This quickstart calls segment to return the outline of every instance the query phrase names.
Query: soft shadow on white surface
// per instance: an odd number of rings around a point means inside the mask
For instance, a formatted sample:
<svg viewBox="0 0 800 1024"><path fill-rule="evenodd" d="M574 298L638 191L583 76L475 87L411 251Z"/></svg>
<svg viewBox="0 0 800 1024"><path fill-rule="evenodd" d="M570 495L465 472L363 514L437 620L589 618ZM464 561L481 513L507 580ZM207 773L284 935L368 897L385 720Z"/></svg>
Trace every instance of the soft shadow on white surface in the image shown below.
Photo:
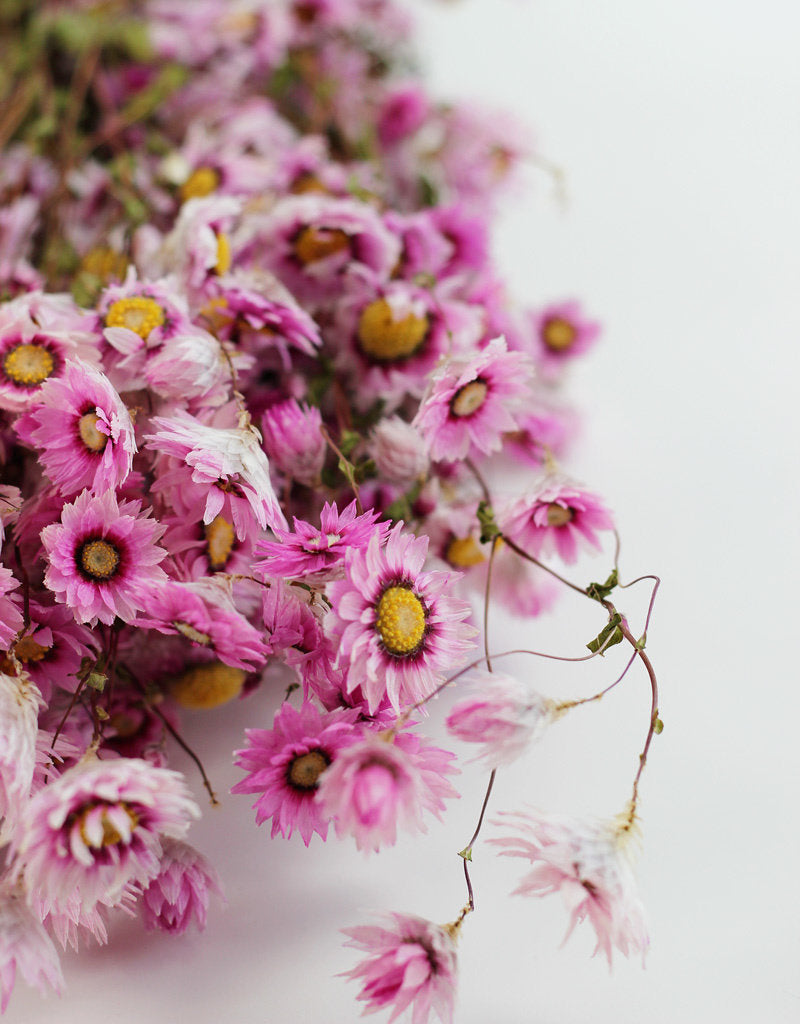
<svg viewBox="0 0 800 1024"><path fill-rule="evenodd" d="M542 151L567 172L569 203L565 213L553 201L548 177L531 169L528 189L512 199L499 234L498 255L519 299L533 304L575 295L606 325L603 342L575 373L571 388L586 421L574 467L615 508L623 539L622 574L657 572L665 578L648 643L661 680L664 733L656 740L642 786L643 846L638 872L654 938L646 970L620 957L610 975L584 926L559 950L567 918L557 899L528 901L506 895L517 884L517 866L478 846L473 871L479 909L463 930L458 1024L635 1024L792 1023L800 1018L797 782L800 766L795 724L800 711L795 660L800 435L797 410L800 133L800 85L796 53L800 14L795 5L675 1L663 7L622 0L611 3L464 0L461 4L414 3L423 16L425 61L439 94L497 101L531 121ZM217 862L228 890L228 910L212 909L208 932L180 940L142 935L136 922L121 922L108 947L64 957L68 991L62 1002L40 999L20 982L5 1019L14 1024L111 1024L170 1023L346 1024L359 1018L355 987L334 976L354 962L336 932L374 909L398 909L443 921L453 917L465 898L457 852L472 832L485 776L472 766L460 778L462 800L430 836L365 860L349 844L272 841L253 825L247 798L227 798L194 829L192 841ZM626 801L649 714L648 683L640 671L606 701L562 722L522 764L500 775L493 806L510 810L525 801L563 812L614 814ZM227 762L246 725L267 726L277 694L262 693L213 715L213 736L197 716L188 728L222 794L239 777ZM558 612L525 630L531 646L570 653L591 637L591 615L567 597ZM586 694L617 667L611 657L585 677L538 661L523 666L546 692ZM493 617L494 647L518 637L512 623ZM580 567L586 579L603 577L607 559Z"/></svg>

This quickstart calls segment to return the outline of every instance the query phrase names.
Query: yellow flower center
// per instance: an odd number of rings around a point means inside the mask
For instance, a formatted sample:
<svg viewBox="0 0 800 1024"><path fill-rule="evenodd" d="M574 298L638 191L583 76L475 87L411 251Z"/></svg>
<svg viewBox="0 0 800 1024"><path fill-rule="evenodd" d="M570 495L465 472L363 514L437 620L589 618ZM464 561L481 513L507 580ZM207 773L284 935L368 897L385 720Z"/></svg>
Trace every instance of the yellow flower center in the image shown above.
<svg viewBox="0 0 800 1024"><path fill-rule="evenodd" d="M91 412L87 412L78 420L78 427L80 438L87 449L92 452L98 453L103 451L109 439L107 435L101 432L96 428L100 418L96 413Z"/></svg>
<svg viewBox="0 0 800 1024"><path fill-rule="evenodd" d="M573 510L569 507L565 507L557 503L549 503L547 510L547 525L554 527L564 526L572 520L574 516Z"/></svg>
<svg viewBox="0 0 800 1024"><path fill-rule="evenodd" d="M118 843L122 840L122 836L105 811L101 812L102 837L98 843L88 837L87 818L97 809L97 805L86 808L78 815L76 821L79 822L80 837L87 846L97 849L101 849ZM130 820L132 829L136 828L139 822L138 816L124 802L119 805L125 812Z"/></svg>
<svg viewBox="0 0 800 1024"><path fill-rule="evenodd" d="M32 342L27 342L16 345L7 352L3 359L3 371L8 380L20 386L35 388L42 384L53 372L55 368L55 360L53 354L43 345Z"/></svg>
<svg viewBox="0 0 800 1024"><path fill-rule="evenodd" d="M104 282L112 281L112 279L123 280L128 266L128 260L123 254L107 247L96 247L89 250L82 259L81 269Z"/></svg>
<svg viewBox="0 0 800 1024"><path fill-rule="evenodd" d="M211 640L211 636L198 630L190 624L181 620L176 620L171 624L183 635L193 641L206 646L210 644Z"/></svg>
<svg viewBox="0 0 800 1024"><path fill-rule="evenodd" d="M326 770L330 763L329 759L323 751L315 749L294 758L289 765L286 776L288 784L296 789L308 791L316 789L320 775Z"/></svg>
<svg viewBox="0 0 800 1024"><path fill-rule="evenodd" d="M297 177L292 184L289 190L292 194L306 194L313 193L328 194L329 190L319 179L317 176L310 172L304 172Z"/></svg>
<svg viewBox="0 0 800 1024"><path fill-rule="evenodd" d="M387 588L383 593L377 605L377 615L375 628L385 648L390 654L400 657L410 655L418 650L424 636L426 627L426 610L420 598L408 587L400 585Z"/></svg>
<svg viewBox="0 0 800 1024"><path fill-rule="evenodd" d="M231 252L229 240L226 234L222 232L217 232L217 261L214 268L214 272L220 276L225 275L230 268L231 262Z"/></svg>
<svg viewBox="0 0 800 1024"><path fill-rule="evenodd" d="M335 254L350 249L350 237L341 229L318 228L310 225L305 227L299 232L294 241L294 254L302 265L306 266Z"/></svg>
<svg viewBox="0 0 800 1024"><path fill-rule="evenodd" d="M458 567L470 567L484 562L486 558L479 545L473 537L469 536L461 538L456 537L449 543L445 556L446 560L452 565Z"/></svg>
<svg viewBox="0 0 800 1024"><path fill-rule="evenodd" d="M86 576L98 581L105 581L111 579L118 571L120 560L120 553L114 544L103 539L97 538L85 542L81 547L78 554L79 566Z"/></svg>
<svg viewBox="0 0 800 1024"><path fill-rule="evenodd" d="M214 192L220 182L220 175L213 167L203 166L194 170L180 188L180 195L183 202L193 198L202 198Z"/></svg>
<svg viewBox="0 0 800 1024"><path fill-rule="evenodd" d="M210 523L204 526L204 530L206 542L206 553L211 570L216 572L224 569L233 549L235 538L235 533L232 524L219 514Z"/></svg>
<svg viewBox="0 0 800 1024"><path fill-rule="evenodd" d="M457 417L468 417L474 414L484 403L488 390L487 383L479 378L461 387L451 399L450 406L453 415Z"/></svg>
<svg viewBox="0 0 800 1024"><path fill-rule="evenodd" d="M154 299L144 296L134 296L115 301L110 307L106 315L105 322L107 327L123 327L131 330L138 334L142 339L146 339L152 330L164 324L165 320L165 312Z"/></svg>
<svg viewBox="0 0 800 1024"><path fill-rule="evenodd" d="M43 646L38 643L29 636L24 636L16 644L14 648L14 653L18 660L24 663L28 663L41 661L51 648Z"/></svg>
<svg viewBox="0 0 800 1024"><path fill-rule="evenodd" d="M375 360L384 361L400 360L410 357L422 346L428 334L429 324L427 317L409 313L396 320L389 302L382 298L369 303L360 315L357 331L358 342L363 352Z"/></svg>
<svg viewBox="0 0 800 1024"><path fill-rule="evenodd" d="M240 694L247 673L240 669L218 662L195 666L183 673L172 685L171 692L175 700L184 707L191 709L210 709L223 705Z"/></svg>
<svg viewBox="0 0 800 1024"><path fill-rule="evenodd" d="M554 317L545 321L542 330L542 340L549 349L556 352L562 352L570 348L576 339L577 331L573 324L561 317Z"/></svg>

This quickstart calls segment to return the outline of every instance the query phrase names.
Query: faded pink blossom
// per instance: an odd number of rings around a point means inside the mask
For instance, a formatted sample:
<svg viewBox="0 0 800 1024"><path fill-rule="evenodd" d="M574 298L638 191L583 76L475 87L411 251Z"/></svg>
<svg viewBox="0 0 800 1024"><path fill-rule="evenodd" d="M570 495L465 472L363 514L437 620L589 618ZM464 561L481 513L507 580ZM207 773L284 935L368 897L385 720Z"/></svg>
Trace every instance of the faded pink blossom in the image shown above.
<svg viewBox="0 0 800 1024"><path fill-rule="evenodd" d="M382 418L373 428L369 441L369 452L375 462L380 477L391 483L409 484L427 474L430 462L430 456L425 442L417 427L397 416Z"/></svg>
<svg viewBox="0 0 800 1024"><path fill-rule="evenodd" d="M63 979L57 951L40 919L28 905L23 894L14 886L5 881L0 888L0 1013L5 1013L14 987L18 970L27 983L45 994L48 987L60 995L63 985Z"/></svg>
<svg viewBox="0 0 800 1024"><path fill-rule="evenodd" d="M454 1007L457 965L454 928L440 926L419 917L397 913L384 915L384 925L360 926L342 930L349 939L346 945L366 953L366 958L344 975L349 979L356 980L363 985L357 999L365 1004L364 1014L388 1008L392 1010L388 1022L396 1020L409 1007L412 1011L411 1024L427 1024L434 1012L443 1024L452 1024Z"/></svg>
<svg viewBox="0 0 800 1024"><path fill-rule="evenodd" d="M222 889L216 871L207 859L190 845L180 840L167 838L163 841L158 873L143 892L140 904L145 926L148 931L159 929L175 935L184 934L193 919L201 932L205 927L209 901L212 894L222 899Z"/></svg>
<svg viewBox="0 0 800 1024"><path fill-rule="evenodd" d="M643 964L649 941L643 908L638 892L629 857L630 822L584 821L566 816L546 815L535 810L523 812L504 813L494 824L511 828L512 835L488 840L501 849L503 855L525 858L534 866L522 879L514 894L538 897L560 891L570 919L565 941L578 923L588 918L596 934L595 956L602 949L611 967L613 946L627 956L632 952L641 952Z"/></svg>

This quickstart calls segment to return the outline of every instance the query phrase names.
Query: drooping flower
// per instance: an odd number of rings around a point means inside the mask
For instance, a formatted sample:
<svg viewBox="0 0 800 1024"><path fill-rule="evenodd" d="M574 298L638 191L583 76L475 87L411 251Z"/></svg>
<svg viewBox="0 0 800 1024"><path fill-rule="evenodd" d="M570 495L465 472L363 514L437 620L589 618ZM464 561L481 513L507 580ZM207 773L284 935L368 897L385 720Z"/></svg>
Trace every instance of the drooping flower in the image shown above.
<svg viewBox="0 0 800 1024"><path fill-rule="evenodd" d="M347 551L351 549L364 549L374 534L385 537L389 524L376 524L377 513L371 510L359 515L355 500L339 513L336 503L330 504L326 502L321 511L319 528L295 518L293 532L278 529L274 531L278 541L263 541L256 547L256 554L263 559L253 567L266 575L293 578L313 576L316 581L340 575Z"/></svg>
<svg viewBox="0 0 800 1024"><path fill-rule="evenodd" d="M193 919L201 932L205 928L208 905L212 894L223 899L220 882L216 871L207 859L190 845L180 840L168 838L163 840L158 873L143 892L140 904L145 926L148 931L159 929L175 935L184 934Z"/></svg>
<svg viewBox="0 0 800 1024"><path fill-rule="evenodd" d="M39 896L45 909L63 910L77 894L82 907L89 911L100 901L110 906L122 899L131 885L142 885L158 874L162 835L181 839L188 830L190 819L200 814L179 773L155 767L140 759L123 758L116 760L85 760L40 790L23 809L12 846L15 857L14 876L23 880L26 888Z"/></svg>
<svg viewBox="0 0 800 1024"><path fill-rule="evenodd" d="M391 483L408 484L426 475L429 467L430 459L426 444L418 429L398 416L381 418L372 431L369 441L369 452L381 477Z"/></svg>
<svg viewBox="0 0 800 1024"><path fill-rule="evenodd" d="M360 687L372 713L377 709L385 695L398 713L429 695L447 671L455 666L470 647L474 629L463 621L470 615L470 605L448 594L456 575L440 571L422 572L428 545L427 537L414 538L399 522L390 532L383 548L379 534L374 535L365 549L351 549L346 556L346 578L328 586L332 609L326 619L326 630L339 644L338 664L346 666L348 692Z"/></svg>
<svg viewBox="0 0 800 1024"><path fill-rule="evenodd" d="M454 927L443 927L418 917L393 912L383 918L383 925L366 925L342 930L349 939L346 945L366 953L366 958L345 974L347 978L358 981L362 987L357 999L365 1004L364 1013L368 1014L391 1007L390 1023L408 1008L412 1008L412 1024L428 1024L433 1013L445 1024L453 1024L457 963Z"/></svg>
<svg viewBox="0 0 800 1024"><path fill-rule="evenodd" d="M40 919L28 905L23 893L6 881L0 887L0 1013L5 1013L14 987L18 970L26 982L44 994L49 987L59 995L64 984L57 951Z"/></svg>
<svg viewBox="0 0 800 1024"><path fill-rule="evenodd" d="M446 725L451 734L463 741L482 745L478 756L493 767L514 761L539 737L556 713L556 703L529 688L513 677L504 673L473 669L465 679L473 683L474 694L459 701L454 705L446 719Z"/></svg>
<svg viewBox="0 0 800 1024"><path fill-rule="evenodd" d="M626 957L632 952L641 952L643 962L649 943L644 913L629 858L630 825L609 821L583 821L566 816L546 815L533 809L525 812L506 813L494 824L513 828L512 835L488 840L501 849L502 854L526 859L534 866L522 879L514 894L536 896L560 892L570 916L566 940L578 922L588 918L595 931L597 942L594 954L603 951L611 967L613 947L619 949Z"/></svg>
<svg viewBox="0 0 800 1024"><path fill-rule="evenodd" d="M139 501L118 501L112 490L96 496L85 490L70 504L64 504L60 523L46 526L40 535L49 560L44 582L59 601L70 607L78 621L94 625L98 620L110 625L117 617L131 623L142 606L145 589L165 581L166 575L158 565L167 553L156 544L164 528L147 514L142 515Z"/></svg>
<svg viewBox="0 0 800 1024"><path fill-rule="evenodd" d="M318 408L301 404L292 398L267 408L262 418L263 445L272 462L288 477L308 486L318 485L327 450L326 442L321 433L322 418Z"/></svg>
<svg viewBox="0 0 800 1024"><path fill-rule="evenodd" d="M207 489L203 522L208 525L229 506L228 520L232 520L238 537L245 537L252 517L261 528L287 526L270 481L268 460L259 443L258 434L251 428L227 428L207 425L182 410L177 410L172 417L154 417L151 421L157 432L146 437L149 447L181 461L190 469L192 482Z"/></svg>
<svg viewBox="0 0 800 1024"><path fill-rule="evenodd" d="M527 552L537 558L543 555L557 554L564 562L571 563L577 559L580 541L599 550L601 545L596 531L613 529L613 521L609 511L600 498L566 479L557 477L544 477L530 492L498 511L498 522L503 532Z"/></svg>
<svg viewBox="0 0 800 1024"><path fill-rule="evenodd" d="M522 409L525 398L529 396L529 379L532 367L529 358L519 352L508 352L504 337L494 339L474 357L454 359L434 375L430 392L423 401L414 422L430 446L431 457L436 460L454 461L466 458L472 447L486 455L501 448L501 434L516 429L515 411Z"/></svg>
<svg viewBox="0 0 800 1024"><path fill-rule="evenodd" d="M334 818L338 836L353 835L359 850L377 850L384 845L394 845L398 827L411 832L426 831L423 810L440 818L445 805L444 800L458 795L445 776L458 770L452 764L454 754L423 744L419 737L411 733L402 732L394 736L387 734L372 735L342 751L320 781L318 798L327 814Z"/></svg>
<svg viewBox="0 0 800 1024"><path fill-rule="evenodd" d="M272 818L271 837L280 834L288 839L296 828L307 847L315 831L325 840L330 820L315 799L320 777L339 755L340 751L360 737L360 730L354 723L355 713L341 711L322 713L308 701L298 710L285 701L276 714L272 730L246 729L248 747L235 752L236 764L248 774L230 789L233 794L260 794L253 806L256 810L256 825Z"/></svg>
<svg viewBox="0 0 800 1024"><path fill-rule="evenodd" d="M70 496L87 487L96 492L114 489L122 484L130 472L136 448L133 425L126 407L105 375L93 367L76 359L66 363L61 377L47 380L39 390L37 402L15 425L20 438L38 449L40 461L46 473L63 495Z"/></svg>

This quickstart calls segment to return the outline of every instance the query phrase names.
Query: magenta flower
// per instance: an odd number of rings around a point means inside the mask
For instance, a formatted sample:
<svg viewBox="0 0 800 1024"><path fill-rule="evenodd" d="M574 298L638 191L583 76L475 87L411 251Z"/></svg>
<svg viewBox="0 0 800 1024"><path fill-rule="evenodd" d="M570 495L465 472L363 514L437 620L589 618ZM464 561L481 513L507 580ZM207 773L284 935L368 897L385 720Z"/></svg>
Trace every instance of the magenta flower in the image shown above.
<svg viewBox="0 0 800 1024"><path fill-rule="evenodd" d="M591 347L601 332L601 324L588 319L582 314L580 304L576 301L572 300L549 305L532 317L536 362L546 377L555 377L565 364Z"/></svg>
<svg viewBox="0 0 800 1024"><path fill-rule="evenodd" d="M209 524L221 513L228 499L235 529L240 539L246 535L252 514L261 529L271 526L286 527L286 522L270 482L268 459L259 444L258 434L251 428L226 428L207 425L179 409L172 418L154 417L151 421L158 432L146 437L150 447L182 461L191 471L192 482L207 489L203 522Z"/></svg>
<svg viewBox="0 0 800 1024"><path fill-rule="evenodd" d="M384 538L389 526L385 523L376 524L377 513L371 510L358 516L355 500L339 513L336 503L325 503L320 514L320 527L315 527L301 520L294 518L294 532L274 529L279 542L263 541L257 545L256 554L262 557L262 561L255 563L254 568L268 576L299 578L313 575L316 580L328 579L341 574L347 551L364 549L374 534Z"/></svg>
<svg viewBox="0 0 800 1024"><path fill-rule="evenodd" d="M143 892L140 904L146 930L151 931L157 929L176 935L184 934L194 918L199 931L205 928L209 900L212 894L224 899L217 873L209 861L190 845L180 840L166 838L162 843L162 851L158 873Z"/></svg>
<svg viewBox="0 0 800 1024"><path fill-rule="evenodd" d="M374 535L365 549L351 549L346 556L346 578L328 586L332 609L326 619L326 630L339 646L337 664L346 666L348 693L360 688L371 712L376 711L385 695L397 713L428 696L448 671L457 665L471 645L475 630L463 621L471 614L469 604L447 594L457 575L440 571L422 572L428 545L427 537L415 538L398 523L390 532L383 548L379 534Z"/></svg>
<svg viewBox="0 0 800 1024"><path fill-rule="evenodd" d="M263 446L275 466L288 477L308 486L318 486L327 450L327 446L321 432L322 419L319 410L290 399L267 408L262 418Z"/></svg>
<svg viewBox="0 0 800 1024"><path fill-rule="evenodd" d="M14 987L18 970L27 983L44 994L48 987L59 995L64 984L57 951L41 920L27 904L24 896L6 881L0 889L0 1013L5 1013Z"/></svg>
<svg viewBox="0 0 800 1024"><path fill-rule="evenodd" d="M89 912L99 901L110 906L122 900L132 884L143 885L158 874L162 835L181 839L188 829L191 818L200 814L179 773L155 767L142 760L127 759L101 761L96 759L82 762L37 792L25 808L13 841L14 875L42 900L45 909L66 910L77 895L81 907Z"/></svg>
<svg viewBox="0 0 800 1024"><path fill-rule="evenodd" d="M408 1008L412 1008L412 1024L426 1024L434 1012L443 1024L452 1024L455 995L457 960L453 928L443 927L418 917L396 913L385 915L385 926L361 926L342 930L350 938L346 945L366 953L366 958L344 975L363 984L357 1000L365 1003L364 1014L391 1007L390 1023Z"/></svg>
<svg viewBox="0 0 800 1024"><path fill-rule="evenodd" d="M355 713L340 711L322 713L311 703L304 703L299 711L285 701L276 714L272 730L246 729L246 736L249 747L235 752L236 764L248 774L230 789L233 794L260 794L253 806L256 810L256 825L272 818L271 837L280 834L288 839L296 828L307 847L315 831L325 840L330 819L315 800L320 777L337 757L340 751L360 737L360 730L354 724Z"/></svg>
<svg viewBox="0 0 800 1024"><path fill-rule="evenodd" d="M620 826L615 822L585 822L565 816L548 816L532 809L526 812L504 813L503 820L494 822L500 826L507 824L515 830L511 836L489 839L505 855L525 858L534 866L522 879L514 894L536 896L560 892L570 916L566 940L578 922L588 918L596 933L597 943L593 955L603 950L611 967L613 946L627 957L630 952L640 952L644 961L649 942L642 904L639 898L626 844L630 838L629 825Z"/></svg>
<svg viewBox="0 0 800 1024"><path fill-rule="evenodd" d="M15 577L12 571L4 566L0 565L0 650L7 650L10 646L21 629L24 622L23 614L14 599L9 595L19 587L19 582Z"/></svg>
<svg viewBox="0 0 800 1024"><path fill-rule="evenodd" d="M580 542L597 549L601 547L596 530L613 530L613 521L610 512L599 497L562 478L544 477L532 493L517 500L498 512L498 523L505 534L528 553L538 558L542 555L557 554L564 562L571 563L577 560Z"/></svg>
<svg viewBox="0 0 800 1024"><path fill-rule="evenodd" d="M206 579L193 583L166 581L161 586L149 588L143 599L143 612L136 625L155 629L164 634L181 635L193 642L214 652L218 658L226 664L249 672L264 664L270 649L259 633L237 610L225 586L220 586L213 580Z"/></svg>
<svg viewBox="0 0 800 1024"><path fill-rule="evenodd" d="M61 493L70 497L86 487L96 492L114 489L122 484L130 473L136 448L133 425L126 407L104 374L88 364L74 360L67 363L60 378L50 378L40 388L37 403L16 423L16 430L23 440L39 449L39 459L46 473Z"/></svg>
<svg viewBox="0 0 800 1024"><path fill-rule="evenodd" d="M318 798L327 814L335 818L337 836L352 835L359 850L377 850L383 845L395 845L398 825L409 832L427 831L422 816L426 810L440 819L445 799L459 796L445 776L458 770L453 766L454 754L423 744L420 738L410 733L384 734L370 736L343 751L320 780Z"/></svg>
<svg viewBox="0 0 800 1024"><path fill-rule="evenodd" d="M147 514L141 515L139 501L118 501L112 490L96 496L84 490L73 503L64 505L60 524L52 524L42 529L41 538L49 560L44 583L55 595L58 601L70 607L78 621L94 625L98 620L110 625L117 617L131 623L142 606L146 589L165 580L167 576L158 564L167 553L156 544L164 528Z"/></svg>
<svg viewBox="0 0 800 1024"><path fill-rule="evenodd" d="M504 673L475 669L467 677L473 682L474 695L458 701L452 708L446 720L446 725L450 733L462 741L482 745L477 756L493 767L514 761L538 738L555 715L557 704L519 683L517 679Z"/></svg>
<svg viewBox="0 0 800 1024"><path fill-rule="evenodd" d="M453 360L434 376L430 392L423 401L414 422L428 443L433 460L455 461L466 458L473 447L486 455L501 448L501 434L517 429L515 414L530 397L529 380L532 367L529 358L520 352L508 352L504 337L493 340L473 358Z"/></svg>
<svg viewBox="0 0 800 1024"><path fill-rule="evenodd" d="M88 627L78 624L69 608L62 605L47 605L31 600L29 604L30 623L23 635L18 638L14 646L15 657L21 662L31 679L38 687L46 701L50 701L55 686L72 691L77 684L77 677L82 659L90 655L95 645L95 637Z"/></svg>

